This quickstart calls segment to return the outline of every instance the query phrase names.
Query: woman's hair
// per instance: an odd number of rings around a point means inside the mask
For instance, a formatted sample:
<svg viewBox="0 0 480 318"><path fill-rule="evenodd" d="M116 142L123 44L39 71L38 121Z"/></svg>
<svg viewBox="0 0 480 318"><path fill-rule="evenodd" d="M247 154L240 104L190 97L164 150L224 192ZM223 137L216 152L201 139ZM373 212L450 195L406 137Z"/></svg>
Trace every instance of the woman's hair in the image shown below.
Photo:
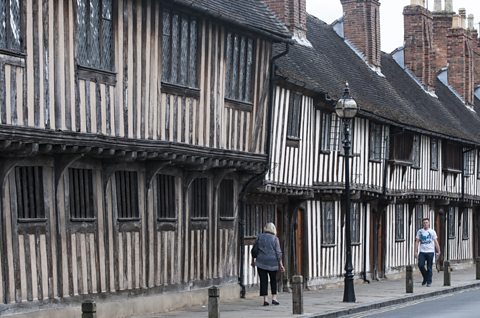
<svg viewBox="0 0 480 318"><path fill-rule="evenodd" d="M275 225L272 223L270 222L266 224L264 228L264 232L266 232L276 235L277 232L276 229Z"/></svg>

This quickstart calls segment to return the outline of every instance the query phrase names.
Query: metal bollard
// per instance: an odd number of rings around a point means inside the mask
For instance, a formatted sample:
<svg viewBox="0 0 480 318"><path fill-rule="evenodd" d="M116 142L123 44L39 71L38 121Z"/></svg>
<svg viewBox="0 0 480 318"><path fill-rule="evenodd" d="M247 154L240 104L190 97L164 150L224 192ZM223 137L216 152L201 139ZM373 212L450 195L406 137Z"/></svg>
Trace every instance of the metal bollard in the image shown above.
<svg viewBox="0 0 480 318"><path fill-rule="evenodd" d="M303 304L303 276L301 275L294 275L292 278L292 300L293 314L302 314L304 313Z"/></svg>
<svg viewBox="0 0 480 318"><path fill-rule="evenodd" d="M444 261L444 286L451 286L451 271L450 262L448 261Z"/></svg>
<svg viewBox="0 0 480 318"><path fill-rule="evenodd" d="M208 289L209 298L208 303L208 317L211 318L219 318L220 316L219 303L220 289L216 286L214 286Z"/></svg>
<svg viewBox="0 0 480 318"><path fill-rule="evenodd" d="M480 258L477 258L476 261L476 280L480 280Z"/></svg>
<svg viewBox="0 0 480 318"><path fill-rule="evenodd" d="M96 318L96 303L92 300L87 300L83 302L81 306L82 312L82 318Z"/></svg>
<svg viewBox="0 0 480 318"><path fill-rule="evenodd" d="M406 268L406 293L413 293L413 269L411 265L407 265Z"/></svg>

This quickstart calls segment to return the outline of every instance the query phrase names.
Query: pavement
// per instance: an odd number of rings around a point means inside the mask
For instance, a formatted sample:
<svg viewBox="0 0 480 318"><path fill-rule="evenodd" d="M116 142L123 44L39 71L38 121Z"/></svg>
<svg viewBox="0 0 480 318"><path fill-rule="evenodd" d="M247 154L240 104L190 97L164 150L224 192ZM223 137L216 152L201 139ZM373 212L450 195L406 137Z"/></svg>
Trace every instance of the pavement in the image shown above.
<svg viewBox="0 0 480 318"><path fill-rule="evenodd" d="M253 290L247 294L246 298L222 302L220 297L220 317L226 318L283 317L309 318L318 317L340 317L404 303L417 301L445 294L452 293L467 289L480 288L480 280L476 280L476 270L474 265L468 265L462 268L453 268L451 272L451 286L444 286L444 272L437 272L434 268L433 282L431 287L421 286L422 277L418 270L414 270L413 274L414 284L413 293L406 293L406 283L405 276L398 275L393 279L385 279L368 283L358 280L355 284L356 303L343 303L343 283L331 287L310 291L304 291L304 315L292 315L292 294L284 292L278 294L279 306L263 306L263 297L258 296L258 290ZM177 311L139 316L135 318L147 318L168 317L197 318L208 317L208 305L194 306Z"/></svg>

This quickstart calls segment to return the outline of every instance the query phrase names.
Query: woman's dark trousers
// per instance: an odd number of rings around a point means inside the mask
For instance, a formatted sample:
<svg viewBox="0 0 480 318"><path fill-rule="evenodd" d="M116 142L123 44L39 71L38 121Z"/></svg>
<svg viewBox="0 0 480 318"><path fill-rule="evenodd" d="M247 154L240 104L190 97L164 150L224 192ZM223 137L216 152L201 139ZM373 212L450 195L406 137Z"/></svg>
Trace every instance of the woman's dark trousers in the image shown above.
<svg viewBox="0 0 480 318"><path fill-rule="evenodd" d="M270 284L272 296L273 295L277 294L277 282L276 278L277 274L277 271L268 271L257 267L259 276L260 278L260 296L267 296L268 294L268 277L270 277Z"/></svg>
<svg viewBox="0 0 480 318"><path fill-rule="evenodd" d="M420 252L419 254L418 261L418 265L423 277L423 281L422 284L431 284L432 282L432 268L434 253L426 253ZM425 263L427 263L427 267L425 270Z"/></svg>

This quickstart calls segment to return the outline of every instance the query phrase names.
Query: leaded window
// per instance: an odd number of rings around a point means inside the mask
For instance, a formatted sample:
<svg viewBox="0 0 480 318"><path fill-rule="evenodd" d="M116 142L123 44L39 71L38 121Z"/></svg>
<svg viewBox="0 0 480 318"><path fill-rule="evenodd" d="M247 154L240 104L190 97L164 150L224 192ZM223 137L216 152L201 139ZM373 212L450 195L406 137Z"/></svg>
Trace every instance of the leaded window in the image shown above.
<svg viewBox="0 0 480 318"><path fill-rule="evenodd" d="M198 34L199 24L196 17L191 16L164 8L162 22L163 20L162 30L163 34L162 41L162 82L190 88L198 88L198 53L199 49Z"/></svg>
<svg viewBox="0 0 480 318"><path fill-rule="evenodd" d="M382 125L371 122L370 123L370 134L369 155L369 159L372 160L381 160L382 152Z"/></svg>
<svg viewBox="0 0 480 318"><path fill-rule="evenodd" d="M229 179L224 179L221 183L218 189L218 198L219 214L220 218L233 218L235 214L234 213L234 184L233 180Z"/></svg>
<svg viewBox="0 0 480 318"><path fill-rule="evenodd" d="M420 166L421 143L420 135L416 134L414 134L413 137L413 144L412 148L411 159L413 167L419 168Z"/></svg>
<svg viewBox="0 0 480 318"><path fill-rule="evenodd" d="M113 70L113 25L112 21L113 19L112 0L76 0L77 6L76 19L77 61L79 65L102 70Z"/></svg>
<svg viewBox="0 0 480 318"><path fill-rule="evenodd" d="M17 216L19 220L25 220L32 221L45 219L46 217L44 202L44 196L45 198L43 183L43 169L39 166L26 166L24 167L15 167L15 174L16 199L17 209Z"/></svg>
<svg viewBox="0 0 480 318"><path fill-rule="evenodd" d="M430 166L432 170L438 170L438 160L439 158L438 153L439 155L438 146L438 139L435 138L431 138L430 145L430 153L431 157Z"/></svg>
<svg viewBox="0 0 480 318"><path fill-rule="evenodd" d="M471 176L474 174L475 162L475 150L471 150L464 152L464 175L467 176Z"/></svg>
<svg viewBox="0 0 480 318"><path fill-rule="evenodd" d="M416 205L415 210L415 230L419 230L419 229L423 228L423 221L422 221L424 217L423 214L423 205Z"/></svg>
<svg viewBox="0 0 480 318"><path fill-rule="evenodd" d="M330 113L326 113L322 112L321 115L321 131L320 150L323 151L330 151L331 139L331 130L332 116Z"/></svg>
<svg viewBox="0 0 480 318"><path fill-rule="evenodd" d="M200 220L208 218L208 178L196 178L192 183L190 191L190 204L191 218L195 220L196 219Z"/></svg>
<svg viewBox="0 0 480 318"><path fill-rule="evenodd" d="M335 220L334 201L321 201L322 224L322 244L329 245L335 244Z"/></svg>
<svg viewBox="0 0 480 318"><path fill-rule="evenodd" d="M462 146L452 143L443 143L442 152L442 168L446 170L451 170L461 172L462 170Z"/></svg>
<svg viewBox="0 0 480 318"><path fill-rule="evenodd" d="M236 33L228 32L226 36L226 88L225 97L232 100L247 103L252 103L253 97L253 86L254 64L254 51L255 47L253 39Z"/></svg>
<svg viewBox="0 0 480 318"><path fill-rule="evenodd" d="M462 239L465 240L469 239L469 216L468 209L465 209L462 214Z"/></svg>
<svg viewBox="0 0 480 318"><path fill-rule="evenodd" d="M290 101L289 106L287 126L287 138L300 138L300 127L301 111L301 107L302 95L297 93L292 93L290 96Z"/></svg>
<svg viewBox="0 0 480 318"><path fill-rule="evenodd" d="M350 221L351 229L351 242L355 244L359 244L360 242L360 233L361 225L360 227L361 218L360 207L360 203L355 202L351 204L351 223Z"/></svg>
<svg viewBox="0 0 480 318"><path fill-rule="evenodd" d="M453 207L449 207L448 214L448 237L451 238L455 238L456 234L455 227L456 227L455 222L455 208Z"/></svg>
<svg viewBox="0 0 480 318"><path fill-rule="evenodd" d="M273 204L266 205L256 204L245 204L245 227L244 229L245 237L254 237L258 235L256 234L262 233L264 225L269 222L277 223L276 220L276 206Z"/></svg>
<svg viewBox="0 0 480 318"><path fill-rule="evenodd" d="M123 220L140 219L138 202L139 198L138 189L138 179L137 172L133 171L116 171L115 174L116 191L117 211L118 219Z"/></svg>
<svg viewBox="0 0 480 318"><path fill-rule="evenodd" d="M21 0L0 0L0 48L9 50L18 51L22 50L21 43L22 45L21 34Z"/></svg>
<svg viewBox="0 0 480 318"><path fill-rule="evenodd" d="M156 178L157 184L157 219L161 221L175 221L177 217L176 204L176 194L175 177L171 175L157 174Z"/></svg>
<svg viewBox="0 0 480 318"><path fill-rule="evenodd" d="M412 155L414 140L414 134L404 131L400 128L392 127L391 131L390 142L390 158L397 161L407 162L411 162L413 158L412 159Z"/></svg>
<svg viewBox="0 0 480 318"><path fill-rule="evenodd" d="M95 218L94 195L92 173L92 169L84 169L68 168L69 180L69 191L70 213L70 217L72 221L77 221L93 219Z"/></svg>
<svg viewBox="0 0 480 318"><path fill-rule="evenodd" d="M405 224L404 205L402 204L396 204L395 207L395 240L398 241L402 241L406 238L404 236L405 230Z"/></svg>

